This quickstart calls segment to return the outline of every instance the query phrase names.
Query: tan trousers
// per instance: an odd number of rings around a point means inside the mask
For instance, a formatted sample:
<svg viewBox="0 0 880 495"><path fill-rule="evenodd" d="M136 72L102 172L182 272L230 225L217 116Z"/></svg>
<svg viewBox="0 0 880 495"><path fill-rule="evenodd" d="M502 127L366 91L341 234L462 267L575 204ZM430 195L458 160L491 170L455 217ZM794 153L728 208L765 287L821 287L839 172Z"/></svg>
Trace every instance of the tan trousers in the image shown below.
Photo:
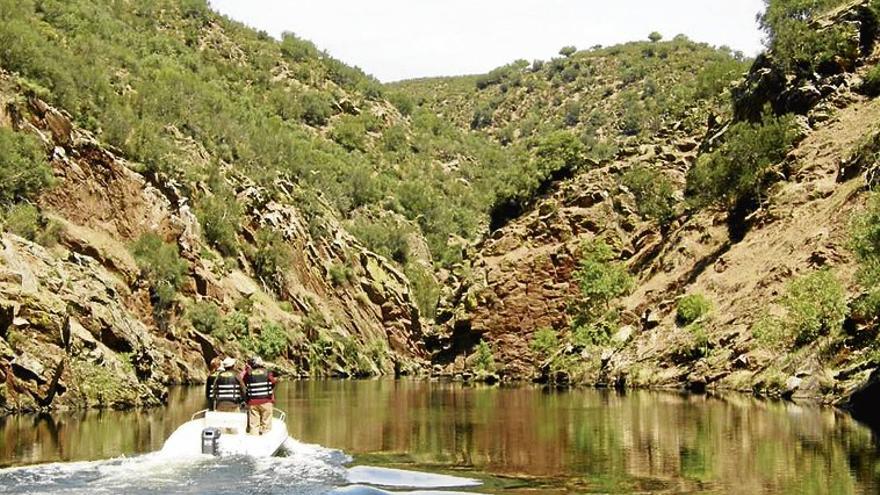
<svg viewBox="0 0 880 495"><path fill-rule="evenodd" d="M273 403L266 403L264 404L248 406L248 432L253 435L261 435L270 431L272 427Z"/></svg>
<svg viewBox="0 0 880 495"><path fill-rule="evenodd" d="M218 402L216 405L216 411L221 412L240 412L239 404L232 402L227 402Z"/></svg>

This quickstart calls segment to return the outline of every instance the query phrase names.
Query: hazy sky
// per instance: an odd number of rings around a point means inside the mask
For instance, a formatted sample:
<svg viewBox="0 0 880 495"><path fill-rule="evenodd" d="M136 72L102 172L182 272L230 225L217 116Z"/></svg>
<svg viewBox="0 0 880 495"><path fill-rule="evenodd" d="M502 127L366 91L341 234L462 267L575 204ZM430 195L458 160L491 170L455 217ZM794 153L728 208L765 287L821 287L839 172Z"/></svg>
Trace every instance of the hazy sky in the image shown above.
<svg viewBox="0 0 880 495"><path fill-rule="evenodd" d="M292 31L349 64L356 65L383 81L430 76L482 73L518 59L550 59L566 44L586 49L597 44L607 45L644 38L655 29L669 39L682 32L693 40L728 46L752 56L760 50L761 37L755 21L756 14L763 8L763 0L210 0L211 5L220 12L277 37L284 31Z"/></svg>

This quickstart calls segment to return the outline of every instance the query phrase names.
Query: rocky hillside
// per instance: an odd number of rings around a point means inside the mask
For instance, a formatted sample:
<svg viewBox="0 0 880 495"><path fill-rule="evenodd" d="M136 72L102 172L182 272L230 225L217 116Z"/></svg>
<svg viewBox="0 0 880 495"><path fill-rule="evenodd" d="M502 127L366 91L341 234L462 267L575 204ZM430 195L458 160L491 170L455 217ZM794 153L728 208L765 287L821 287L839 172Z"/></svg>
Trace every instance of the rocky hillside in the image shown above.
<svg viewBox="0 0 880 495"><path fill-rule="evenodd" d="M382 173L394 174L404 186L406 173L428 173L441 164L436 150L418 151L406 147L421 134L365 74L319 53L307 42L288 36L281 44L211 13L203 2L141 2L100 6L90 2L0 2L2 50L0 57L0 209L3 249L0 264L0 408L2 412L77 407L124 407L161 403L169 384L203 382L209 360L218 355L263 355L288 375L366 376L417 373L427 361L418 298L403 270L431 291L431 257L418 227L401 213L382 208L370 185ZM390 217L405 227L389 242L383 223ZM463 145L442 155L464 161L479 142L472 148ZM394 164L415 154L420 160L407 171ZM374 194L353 203L352 192Z"/></svg>
<svg viewBox="0 0 880 495"><path fill-rule="evenodd" d="M92 134L76 127L67 115L34 97L23 98L8 76L2 76L3 125L37 136L50 152L54 184L36 200L41 215L54 231L39 238L43 246L11 233L3 234L0 299L3 314L0 351L6 383L0 401L6 410L97 405L119 407L160 403L169 384L200 382L206 377L206 363L216 356L259 353L275 360L280 369L291 375L326 374L348 376L415 372L426 358L418 312L405 277L385 259L367 250L328 215L321 225L323 235L314 237L296 204L294 184L278 184L287 193L271 193L228 170L226 180L244 212L240 236L260 250L259 229L272 232L291 252L273 286L258 276L253 260L226 260L207 243L184 190L169 179L136 173L132 164L100 144ZM156 233L183 266L179 290L167 307L160 306L149 271L132 252L131 245L148 233ZM331 273L343 268L342 277Z"/></svg>
<svg viewBox="0 0 880 495"><path fill-rule="evenodd" d="M546 192L550 183L602 163L609 163L643 145L665 146L668 131L698 139L705 133L707 121L715 122L731 112L727 103L730 84L747 70L748 62L741 54L690 41L683 35L669 41L653 40L579 51L572 47L563 48L558 57L548 61L537 60L531 63L521 60L479 76L428 79L396 83L392 87L474 134L484 136L502 145L514 156L527 156L523 170L498 187L490 209L490 229L494 230L534 206L534 198Z"/></svg>
<svg viewBox="0 0 880 495"><path fill-rule="evenodd" d="M627 148L603 165L555 184L531 209L487 237L472 251L439 316L445 330L435 344L435 373L619 386L711 388L838 401L869 383L877 362L877 328L869 301L874 288L869 279L873 238L869 234L874 216L864 213L871 197L880 105L872 95L877 75L876 10L871 2L847 2L810 23L810 33L842 32L846 53L835 53L808 71L803 63L788 65L782 54L763 54L733 91L732 120L719 121L701 133L668 123L637 147ZM748 150L740 136L768 136L781 124L767 111L785 116L785 144L781 160L769 160L755 185L762 192L756 197L742 196L704 206L701 191L688 190L730 150ZM735 166L716 176L730 192L740 187ZM738 152L729 163L746 167L755 157ZM668 181L668 187L646 187L646 183Z"/></svg>
<svg viewBox="0 0 880 495"><path fill-rule="evenodd" d="M879 6L870 0L817 2L810 21L787 0L772 0L761 19L772 51L753 60L680 37L578 51L568 46L552 61L518 62L481 76L401 82L387 87L289 33L278 41L215 14L204 1L0 1L0 379L0 412L159 404L170 384L201 382L214 356L261 354L288 375L348 377L432 372L441 376L626 386L718 388L837 401L864 385L870 398L878 361L879 261L875 231L880 211L869 190L876 185L880 80L876 44Z"/></svg>

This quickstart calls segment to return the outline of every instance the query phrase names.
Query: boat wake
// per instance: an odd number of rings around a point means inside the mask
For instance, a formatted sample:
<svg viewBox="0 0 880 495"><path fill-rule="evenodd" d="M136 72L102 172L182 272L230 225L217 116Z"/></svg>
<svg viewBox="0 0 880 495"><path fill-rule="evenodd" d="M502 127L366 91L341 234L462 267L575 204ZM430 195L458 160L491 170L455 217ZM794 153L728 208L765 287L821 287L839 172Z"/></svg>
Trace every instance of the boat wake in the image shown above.
<svg viewBox="0 0 880 495"><path fill-rule="evenodd" d="M239 456L177 456L167 451L101 461L58 463L0 470L0 494L35 494L50 493L98 495L124 493L128 494L201 493L224 494L255 493L270 495L277 494L341 494L350 495L399 494L428 495L432 493L461 493L445 491L439 492L429 490L471 487L480 483L470 479L391 469L362 466L347 468L353 459L341 451L303 443L290 438L284 444L284 456L259 458Z"/></svg>

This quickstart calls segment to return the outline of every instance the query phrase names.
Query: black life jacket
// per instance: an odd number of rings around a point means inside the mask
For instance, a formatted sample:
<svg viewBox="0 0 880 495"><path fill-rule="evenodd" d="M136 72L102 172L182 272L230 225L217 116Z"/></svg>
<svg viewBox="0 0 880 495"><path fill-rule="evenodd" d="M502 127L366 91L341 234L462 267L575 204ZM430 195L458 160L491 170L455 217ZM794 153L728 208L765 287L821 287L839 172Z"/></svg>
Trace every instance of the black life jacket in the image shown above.
<svg viewBox="0 0 880 495"><path fill-rule="evenodd" d="M219 374L215 380L214 390L216 390L216 394L214 398L217 402L239 402L241 399L241 392L239 382L234 372L230 371L224 371Z"/></svg>
<svg viewBox="0 0 880 495"><path fill-rule="evenodd" d="M247 390L248 399L271 399L274 387L269 379L269 372L264 368L256 368L250 370L245 377L245 383Z"/></svg>
<svg viewBox="0 0 880 495"><path fill-rule="evenodd" d="M207 378L206 383L206 398L210 401L214 399L214 386L216 379L219 374L219 371L215 371L210 374Z"/></svg>

